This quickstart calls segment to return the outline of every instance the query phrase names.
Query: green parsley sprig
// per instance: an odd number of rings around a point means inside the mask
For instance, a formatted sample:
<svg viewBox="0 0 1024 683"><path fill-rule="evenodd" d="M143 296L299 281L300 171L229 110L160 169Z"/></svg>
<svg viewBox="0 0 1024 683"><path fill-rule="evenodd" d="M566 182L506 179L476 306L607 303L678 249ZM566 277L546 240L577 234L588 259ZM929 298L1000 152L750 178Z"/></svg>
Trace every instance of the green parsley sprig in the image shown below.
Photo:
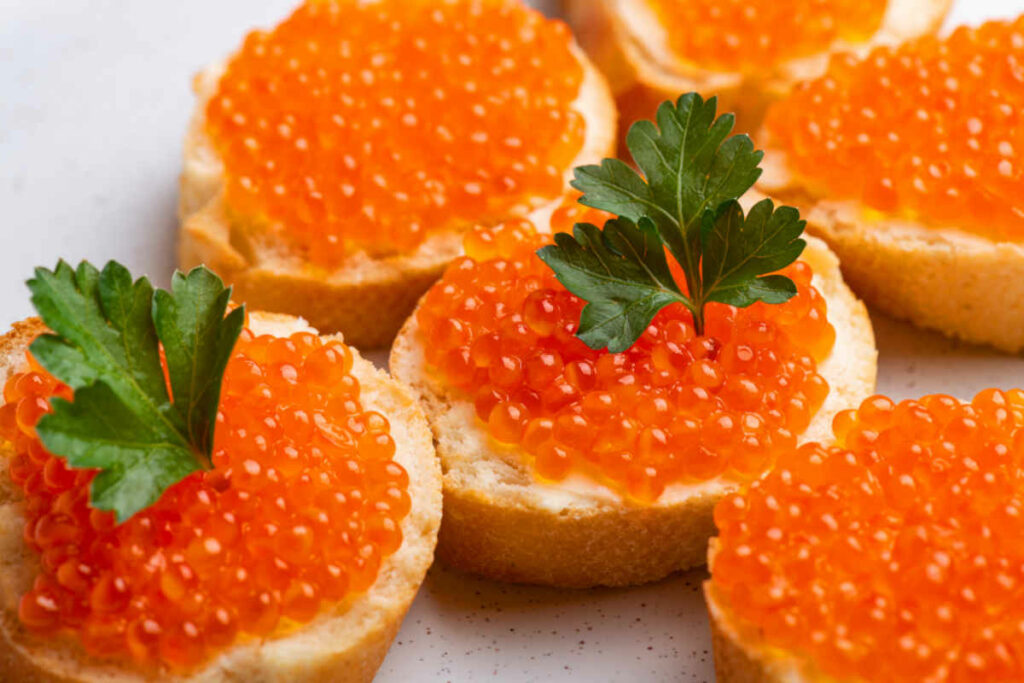
<svg viewBox="0 0 1024 683"><path fill-rule="evenodd" d="M641 121L632 125L625 142L640 173L619 159L606 159L599 165L577 167L572 185L583 193L580 203L618 215L600 228L591 224L577 224L572 234L556 233L553 244L537 252L567 289L586 301L577 336L592 348L620 352L633 345L661 309L678 302L691 311L697 334L703 333L706 303L719 302L745 308L757 301L782 304L796 294L796 287L788 277L772 273L796 261L806 245L800 237L805 225L797 210L762 199L746 215L737 200L752 187L760 175L762 154L746 135L730 136L735 121L731 113L716 117L716 97L705 101L695 92L659 106L655 122ZM665 248L683 269L685 290L672 277L665 254Z"/></svg>
<svg viewBox="0 0 1024 683"><path fill-rule="evenodd" d="M242 306L225 315L231 292L216 275L204 267L173 275L171 291L155 290L146 278L134 279L125 267L111 260L101 271L84 261L75 270L62 260L53 271L39 267L28 284L35 308L52 333L41 335L30 346L31 353L47 371L74 389L73 401L51 398L52 412L40 418L35 430L50 453L66 458L70 467L99 469L91 488L91 503L94 508L114 511L119 524L158 500L165 490L196 470L209 468L223 374L245 320ZM160 354L162 346L170 385L169 393Z"/></svg>

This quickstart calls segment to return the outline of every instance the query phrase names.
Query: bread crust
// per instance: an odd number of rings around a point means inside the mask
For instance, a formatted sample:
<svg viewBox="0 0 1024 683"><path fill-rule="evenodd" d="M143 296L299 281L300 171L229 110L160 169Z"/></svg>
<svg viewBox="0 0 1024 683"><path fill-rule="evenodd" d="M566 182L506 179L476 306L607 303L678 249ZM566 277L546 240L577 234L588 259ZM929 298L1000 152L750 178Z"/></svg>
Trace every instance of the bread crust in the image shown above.
<svg viewBox="0 0 1024 683"><path fill-rule="evenodd" d="M413 252L383 257L356 252L333 270L321 269L289 253L285 245L254 238L250 226L231 216L223 196L223 165L205 132L205 106L215 91L225 65L221 64L204 69L193 81L198 102L186 135L179 210L180 223L179 262L185 269L204 263L235 287L235 298L249 302L259 309L300 315L321 331L343 333L347 342L362 348L379 348L389 344L423 292L440 276L448 262L461 252L461 232L478 222L496 222L537 212L550 213L563 201L564 195L548 200L529 200L500 215L483 215L436 230ZM566 181L575 165L595 163L614 153L617 113L606 80L575 44L572 49L585 71L579 95L573 106L586 120L584 146L566 171Z"/></svg>
<svg viewBox="0 0 1024 683"><path fill-rule="evenodd" d="M651 117L659 103L691 90L719 97L719 111L736 112L739 129L750 133L757 128L769 103L788 91L795 83L823 73L832 54L840 50L862 52L881 44L893 44L937 31L950 7L953 0L891 0L879 30L870 40L860 44L839 43L818 54L782 63L766 74L751 75L707 69L678 59L667 45L667 28L662 25L646 0L563 0L563 7L581 44L608 79L619 106L621 121L624 126L637 119Z"/></svg>
<svg viewBox="0 0 1024 683"><path fill-rule="evenodd" d="M831 683L833 679L816 670L811 664L781 650L773 650L761 644L761 635L751 627L741 626L733 617L727 605L722 601L711 580L704 582L703 589L710 623L716 678L719 683ZM713 569L714 557L717 551L718 539L712 538L709 545L708 564Z"/></svg>
<svg viewBox="0 0 1024 683"><path fill-rule="evenodd" d="M799 208L809 231L823 238L841 258L843 273L852 288L870 304L888 314L965 341L988 345L1013 354L1024 348L1024 243L1000 242L954 228L932 227L904 219L884 217L867 210L859 202L822 199L810 195L788 168L785 152L769 149L758 188Z"/></svg>
<svg viewBox="0 0 1024 683"><path fill-rule="evenodd" d="M75 642L34 637L21 626L17 616L19 598L30 584L38 567L38 557L22 541L22 492L6 477L6 460L13 454L9 442L0 445L0 574L0 679L23 682L115 683L159 679L198 682L330 681L365 682L373 679L432 560L441 513L440 472L426 419L412 392L354 352L353 374L360 380L362 404L389 417L397 448L395 458L408 470L411 511L402 522L403 542L398 551L383 562L377 580L371 588L323 612L293 633L265 639L248 638L223 651L202 668L185 677L145 673L117 663L89 658ZM0 383L25 364L23 352L30 340L45 329L36 318L15 324L12 330L0 338ZM250 325L265 332L286 334L306 328L302 321L286 316L255 313L250 315Z"/></svg>
<svg viewBox="0 0 1024 683"><path fill-rule="evenodd" d="M719 480L689 486L675 485L652 505L630 504L601 486L578 480L546 485L537 481L516 449L494 444L477 418L471 402L452 391L426 367L415 314L396 338L391 357L391 372L418 392L432 427L444 475L444 519L439 537L438 558L452 567L501 580L569 587L634 585L655 580L677 571L705 563L706 541L714 532L712 513L715 503L736 485ZM815 284L828 300L829 317L837 329L836 347L819 368L834 389L802 438L815 441L829 433L832 416L839 410L855 406L874 391L876 360L873 333L865 308L842 282L835 257L820 241L811 237L804 257L815 271Z"/></svg>

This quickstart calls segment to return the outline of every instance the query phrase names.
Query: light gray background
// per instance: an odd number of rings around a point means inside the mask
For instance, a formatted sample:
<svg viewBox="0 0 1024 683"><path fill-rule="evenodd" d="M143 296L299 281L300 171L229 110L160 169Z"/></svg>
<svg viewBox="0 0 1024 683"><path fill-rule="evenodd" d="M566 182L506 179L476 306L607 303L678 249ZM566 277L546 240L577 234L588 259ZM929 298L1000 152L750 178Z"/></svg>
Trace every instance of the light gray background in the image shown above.
<svg viewBox="0 0 1024 683"><path fill-rule="evenodd" d="M175 213L182 133L193 104L189 79L198 68L231 50L250 27L273 23L291 10L296 0L0 0L0 328L31 313L23 282L36 264L52 265L58 257L99 262L115 258L163 283L174 266ZM546 681L714 680L709 638L699 587L703 572L695 572L637 589L569 592L495 584L435 568L430 574L377 678L382 682L469 680ZM879 390L900 397L940 391L968 397L983 386L1022 384L1023 359L954 343L874 315L880 351ZM957 0L949 25L1024 12L1022 0Z"/></svg>

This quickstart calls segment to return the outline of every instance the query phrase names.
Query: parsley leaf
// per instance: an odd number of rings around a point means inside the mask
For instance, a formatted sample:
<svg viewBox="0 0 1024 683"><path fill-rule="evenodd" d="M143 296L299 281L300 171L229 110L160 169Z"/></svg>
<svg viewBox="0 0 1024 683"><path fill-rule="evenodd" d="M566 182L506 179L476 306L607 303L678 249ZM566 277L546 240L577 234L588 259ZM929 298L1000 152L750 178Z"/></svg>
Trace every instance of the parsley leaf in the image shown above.
<svg viewBox="0 0 1024 683"><path fill-rule="evenodd" d="M716 118L716 98L705 100L693 92L659 106L655 122L637 121L627 135L626 142L640 173L618 159L605 159L601 164L576 168L573 186L582 192L581 204L619 215L600 229L592 225L576 226L573 235L555 235L555 244L537 252L568 289L588 302L582 314L578 336L592 348L606 348L613 352L625 350L637 340L660 309L672 303L682 303L692 312L697 333L703 333L705 304L714 301L745 307L757 301L782 304L796 293L795 285L783 275L767 275L795 261L805 245L799 238L805 224L794 209L761 202L746 217L736 200L751 188L761 174L759 165L763 155L746 135L731 136L735 118L729 113ZM664 256L666 248L682 268L685 288L675 283Z"/></svg>
<svg viewBox="0 0 1024 683"><path fill-rule="evenodd" d="M176 272L172 278L171 291L158 290L154 295L153 322L164 347L175 408L187 429L189 440L203 455L209 457L212 451L213 431L219 404L221 381L233 348L244 324L244 308L237 308L224 317L231 293L231 288L225 288L219 277L206 268L196 268L187 275Z"/></svg>
<svg viewBox="0 0 1024 683"><path fill-rule="evenodd" d="M227 359L241 329L241 308L224 317L230 292L217 277L202 267L184 277L176 276L174 291L156 293L146 277L134 281L126 268L112 261L101 272L85 261L75 270L63 261L52 271L40 267L28 283L36 309L52 333L39 336L29 349L43 367L74 390L74 401L51 398L52 412L40 419L35 429L47 450L66 459L71 467L100 469L92 484L91 504L98 509L115 511L119 523L155 502L165 489L196 470L208 467L213 427L222 376ZM174 402L168 392L160 356L161 342L167 355Z"/></svg>
<svg viewBox="0 0 1024 683"><path fill-rule="evenodd" d="M806 243L800 237L806 225L795 208L783 206L776 209L769 198L756 203L745 217L739 203L735 200L724 203L716 215L706 212L701 230L702 252L702 289L707 300L745 307L759 300L774 304L783 303L796 294L796 287L790 279L779 275L762 275L782 268L796 260L802 252Z"/></svg>
<svg viewBox="0 0 1024 683"><path fill-rule="evenodd" d="M638 226L625 218L606 222L603 230L591 224L576 224L573 236L563 233L555 234L555 244L539 250L538 255L556 274L560 282L570 291L585 299L600 286L601 297L591 297L582 312L578 336L589 345L607 346L611 352L624 351L642 334L649 320L663 307L674 302L687 303L670 274L662 244L651 220L643 218Z"/></svg>

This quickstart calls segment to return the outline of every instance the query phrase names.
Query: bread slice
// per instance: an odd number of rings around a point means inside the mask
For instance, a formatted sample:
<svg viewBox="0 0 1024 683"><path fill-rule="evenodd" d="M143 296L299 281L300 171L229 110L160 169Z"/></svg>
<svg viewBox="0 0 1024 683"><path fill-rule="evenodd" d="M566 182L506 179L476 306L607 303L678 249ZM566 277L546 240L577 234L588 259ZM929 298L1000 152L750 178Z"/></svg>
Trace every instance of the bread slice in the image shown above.
<svg viewBox="0 0 1024 683"><path fill-rule="evenodd" d="M220 63L204 70L193 80L198 102L186 135L179 210L181 225L178 260L184 270L204 263L235 287L236 296L261 309L299 315L324 332L342 332L349 343L362 348L377 348L389 344L423 292L441 275L446 264L461 252L461 233L473 224L496 222L538 211L553 211L564 197L544 199L532 197L502 215L482 215L433 230L424 242L412 252L380 258L357 251L331 272L311 266L282 244L249 233L247 226L230 217L223 196L223 165L205 131L205 109L226 66ZM572 106L585 120L585 140L574 162L564 171L567 182L574 166L598 162L614 152L617 117L615 105L604 78L575 44L572 49L585 71L578 95Z"/></svg>
<svg viewBox="0 0 1024 683"><path fill-rule="evenodd" d="M182 680L201 682L244 681L371 681L432 561L441 512L440 473L425 416L410 390L355 353L354 374L360 382L362 405L388 416L397 449L395 459L409 472L412 508L401 524L404 539L400 548L383 562L377 580L370 589L326 610L294 632L279 637L243 639ZM38 566L38 555L26 547L22 538L23 520L21 491L7 478L7 459L12 455L10 443L0 444L0 680L23 682L47 681L109 683L151 680L152 676L117 663L90 658L72 642L41 639L24 630L17 617L19 598L31 585ZM0 338L0 382L23 367L26 345L45 328L39 320L31 319L15 324L13 330ZM251 313L249 326L257 332L283 336L310 328L300 319L280 315Z"/></svg>
<svg viewBox="0 0 1024 683"><path fill-rule="evenodd" d="M852 288L871 305L891 315L969 342L985 344L1014 354L1024 348L1024 243L998 241L955 228L927 226L908 219L888 217L867 209L857 201L820 198L810 195L788 168L785 153L769 147L758 188L799 208L809 231L823 238L840 257L843 273Z"/></svg>
<svg viewBox="0 0 1024 683"><path fill-rule="evenodd" d="M769 73L756 75L707 69L694 62L683 62L674 55L668 44L668 32L681 29L662 25L648 0L562 0L566 13L579 41L608 79L619 106L623 125L641 118L650 118L660 101L677 98L681 93L693 91L719 98L719 110L735 112L740 130L753 131L758 126L769 103L788 91L796 83L823 73L832 54L842 50L866 51L879 44L892 44L937 31L950 7L952 0L889 0L879 31L868 41L857 44L839 43L820 53L775 65Z"/></svg>
<svg viewBox="0 0 1024 683"><path fill-rule="evenodd" d="M741 626L717 594L712 582L708 579L703 586L711 629L716 678L719 683L830 683L833 679L816 670L812 663L777 648L770 648L760 642L758 634L749 632L751 628ZM712 568L717 545L717 538L712 538L710 544L708 563Z"/></svg>
<svg viewBox="0 0 1024 683"><path fill-rule="evenodd" d="M418 392L432 426L444 474L444 520L439 538L438 557L450 566L501 580L571 587L632 585L655 580L679 570L704 564L708 538L715 532L711 513L716 502L736 485L719 478L700 484L671 485L656 503L646 506L627 503L606 488L579 478L551 484L537 482L527 463L512 448L495 445L476 416L472 402L452 392L426 366L416 318L412 316L399 334L391 354L391 372ZM829 318L836 329L836 341L832 353L818 368L833 389L802 438L815 441L831 433L831 420L836 411L856 406L875 389L876 355L872 328L864 307L843 283L835 256L818 239L810 238L803 258L814 268L814 284L827 299Z"/></svg>

